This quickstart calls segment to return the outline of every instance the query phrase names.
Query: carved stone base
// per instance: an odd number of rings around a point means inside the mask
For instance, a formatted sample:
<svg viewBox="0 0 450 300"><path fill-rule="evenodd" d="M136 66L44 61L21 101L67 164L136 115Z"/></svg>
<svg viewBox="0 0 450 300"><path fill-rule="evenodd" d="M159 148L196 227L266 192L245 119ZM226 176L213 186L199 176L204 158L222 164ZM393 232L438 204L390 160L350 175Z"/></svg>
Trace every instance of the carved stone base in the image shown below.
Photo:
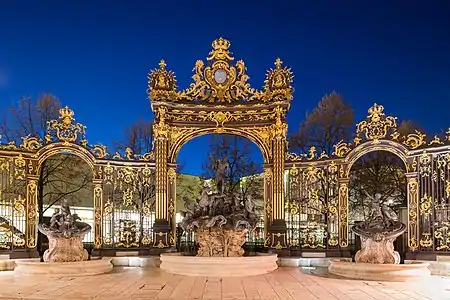
<svg viewBox="0 0 450 300"><path fill-rule="evenodd" d="M278 268L277 261L277 255L264 253L255 256L241 257L206 257L184 256L179 253L165 253L161 255L161 262L160 269L169 273L190 276L221 277L251 276L270 273Z"/></svg>
<svg viewBox="0 0 450 300"><path fill-rule="evenodd" d="M243 256L244 252L242 247L245 242L245 239L247 231L246 229L234 229L212 228L205 228L196 230L196 239L199 244L199 248L197 256L204 257L238 257Z"/></svg>
<svg viewBox="0 0 450 300"><path fill-rule="evenodd" d="M43 258L44 262L69 262L84 261L88 259L88 252L83 248L83 244L82 242L83 236L76 236L68 238L60 237L48 236L49 242L49 249L44 252Z"/></svg>
<svg viewBox="0 0 450 300"><path fill-rule="evenodd" d="M356 253L355 258L356 263L382 264L399 264L401 260L400 254L394 250L393 239L383 238L379 240L375 240L371 238L367 238L361 237L362 248Z"/></svg>
<svg viewBox="0 0 450 300"><path fill-rule="evenodd" d="M17 260L14 272L15 274L26 275L34 275L57 276L71 276L87 276L101 274L109 272L113 269L113 265L111 263L111 257L106 259L99 259L86 261L68 262L38 262L30 260Z"/></svg>
<svg viewBox="0 0 450 300"><path fill-rule="evenodd" d="M348 262L343 259L332 259L328 268L329 273L343 277L352 279L363 280L386 281L399 282L421 280L425 279L430 276L429 263L415 262L408 264L383 264L361 263Z"/></svg>

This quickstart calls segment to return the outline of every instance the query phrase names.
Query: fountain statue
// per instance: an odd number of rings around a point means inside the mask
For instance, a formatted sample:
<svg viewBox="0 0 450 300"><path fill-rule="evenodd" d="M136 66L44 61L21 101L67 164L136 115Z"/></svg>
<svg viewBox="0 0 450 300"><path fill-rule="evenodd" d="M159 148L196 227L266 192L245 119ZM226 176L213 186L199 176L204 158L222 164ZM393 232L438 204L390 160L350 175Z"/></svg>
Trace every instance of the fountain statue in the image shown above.
<svg viewBox="0 0 450 300"><path fill-rule="evenodd" d="M196 234L196 239L199 245L197 256L208 257L238 257L243 256L244 252L242 246L245 242L245 238L247 233L255 228L258 220L258 216L255 211L252 199L249 195L243 199L239 194L229 194L225 193L226 177L226 173L228 169L228 163L224 160L219 160L215 163L216 177L216 188L215 192L211 187L204 185L199 201L186 206L185 216L180 225L185 230L193 230Z"/></svg>
<svg viewBox="0 0 450 300"><path fill-rule="evenodd" d="M79 221L80 219L77 214L71 212L68 203L64 200L61 205L61 209L56 207L50 221L50 225L40 224L38 226L39 231L47 236L49 241L49 249L45 251L43 258L44 262L24 259L15 261L16 265L14 271L17 274L27 274L55 276L86 276L106 273L112 270L111 258L104 258L88 260L88 253L83 247L82 241L84 237L91 229L91 225Z"/></svg>
<svg viewBox="0 0 450 300"><path fill-rule="evenodd" d="M67 262L84 261L88 259L88 253L83 247L82 241L85 235L91 230L91 226L87 223L79 222L80 219L77 214L71 214L69 204L64 200L61 205L61 209L57 208L55 209L50 221L50 225L42 224L38 226L39 231L47 236L49 241L49 249L44 252L43 259L46 262Z"/></svg>
<svg viewBox="0 0 450 300"><path fill-rule="evenodd" d="M240 276L248 276L264 274L271 272L278 268L277 262L278 258L276 253L257 253L245 257L243 246L246 240L247 233L255 229L260 217L255 208L255 203L251 196L243 196L236 193L228 192L226 188L226 181L229 164L224 160L217 160L214 166L216 172L215 181L216 186L211 186L206 183L202 190L201 195L198 200L186 204L183 221L179 224L184 231L194 231L196 241L199 246L196 256L191 256L180 253L164 253L160 254L161 263L160 267L163 271L175 274L193 276L215 276L219 277Z"/></svg>
<svg viewBox="0 0 450 300"><path fill-rule="evenodd" d="M380 202L381 195L376 193L374 197L365 192L371 200L371 212L369 218L365 221L353 226L352 230L356 235L360 236L362 245L361 249L356 253L355 260L358 263L385 264L400 264L400 256L398 252L394 250L393 242L402 234L406 231L406 225L398 221L397 215L385 204Z"/></svg>
<svg viewBox="0 0 450 300"><path fill-rule="evenodd" d="M351 230L361 238L361 249L355 254L355 262L351 262L351 259L344 258L340 259L332 259L328 268L329 273L348 278L363 280L394 281L405 281L418 280L422 278L430 276L429 264L422 262L416 262L405 264L400 264L400 256L398 252L394 250L393 242L402 234L406 231L406 225L398 220L397 216L386 204L382 203L380 194L370 195L366 192L369 199L371 199L371 211L368 219L365 221L353 226Z"/></svg>

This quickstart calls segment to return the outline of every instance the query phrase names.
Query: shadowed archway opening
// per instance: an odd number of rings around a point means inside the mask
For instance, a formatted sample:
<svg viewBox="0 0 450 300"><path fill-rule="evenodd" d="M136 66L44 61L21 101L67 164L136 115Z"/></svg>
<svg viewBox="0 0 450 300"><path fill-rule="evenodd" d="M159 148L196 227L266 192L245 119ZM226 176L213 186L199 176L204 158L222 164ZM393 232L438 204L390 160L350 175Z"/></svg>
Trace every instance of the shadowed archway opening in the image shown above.
<svg viewBox="0 0 450 300"><path fill-rule="evenodd" d="M353 254L361 248L360 239L351 230L352 226L360 222L366 221L370 217L371 211L371 198L378 194L381 196L380 200L382 204L386 204L390 208L399 216L399 221L407 224L407 190L406 167L404 161L397 155L387 151L374 151L365 154L356 160L351 167L349 175L349 196L348 200L349 222L349 246ZM406 250L406 233L398 238L394 244L397 250L403 256Z"/></svg>
<svg viewBox="0 0 450 300"><path fill-rule="evenodd" d="M245 247L247 251L253 251L264 246L264 216L263 159L260 149L250 140L241 136L226 134L209 134L192 139L183 146L178 154L177 200L176 219L177 224L182 221L187 207L199 201L203 188L207 186L215 188L216 161L225 159L229 167L226 176L225 194L236 194L241 199L251 199L255 210L260 216L260 221L254 231L248 234ZM194 252L196 247L193 233L184 233L178 225L178 250L185 252Z"/></svg>
<svg viewBox="0 0 450 300"><path fill-rule="evenodd" d="M91 225L92 229L82 240L89 253L93 249L94 237L94 216L93 193L93 174L90 166L81 158L75 155L66 152L62 152L53 155L46 159L42 164L39 170L39 177L37 185L38 197L38 203L39 223L44 223L49 224L50 219L56 207L58 209L62 201L66 200L71 207L72 213L76 213L80 217L81 221ZM38 235L38 250L41 256L48 247L48 241L45 235L39 232Z"/></svg>

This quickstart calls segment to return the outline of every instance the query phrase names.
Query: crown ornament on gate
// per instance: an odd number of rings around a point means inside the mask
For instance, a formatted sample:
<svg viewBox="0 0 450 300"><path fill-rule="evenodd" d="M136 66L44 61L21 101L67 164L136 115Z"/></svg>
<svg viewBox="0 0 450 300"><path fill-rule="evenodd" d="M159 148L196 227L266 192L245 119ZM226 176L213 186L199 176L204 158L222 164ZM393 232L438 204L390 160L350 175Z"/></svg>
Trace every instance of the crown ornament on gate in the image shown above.
<svg viewBox="0 0 450 300"><path fill-rule="evenodd" d="M88 145L87 144L87 140L85 138L85 134L86 126L80 123L75 123L74 112L67 106L59 110L60 117L56 120L52 120L47 123L47 133L45 136L46 143L62 141L66 144L73 143L78 143L84 146Z"/></svg>
<svg viewBox="0 0 450 300"><path fill-rule="evenodd" d="M358 123L356 127L356 135L352 142L339 141L334 147L333 156L340 157L344 157L352 150L366 142L370 142L373 144L380 144L384 140L388 140L393 145L402 145L408 149L413 150L436 144L444 144L437 136L427 144L427 135L416 129L409 133L400 130L400 126L397 125L397 118L392 116L387 116L385 115L383 106L375 103L368 110L368 115L365 120Z"/></svg>
<svg viewBox="0 0 450 300"><path fill-rule="evenodd" d="M71 124L75 121L74 117L74 113L73 110L69 109L68 106L65 107L59 110L60 115L60 119L62 124L65 128L69 128Z"/></svg>
<svg viewBox="0 0 450 300"><path fill-rule="evenodd" d="M234 64L234 58L230 50L231 43L227 39L220 38L212 42L212 49L206 59L206 64L201 60L196 61L194 69L193 81L187 89L179 91L177 89L177 84L175 75L172 71L168 71L164 60L160 61L159 68L151 71L148 78L148 93L151 101L160 102L199 102L218 103L251 102L288 101L293 100L293 74L291 69L282 65L282 61L278 58L275 62L275 67L268 70L264 84L263 89L260 91L252 87L248 81L249 77L246 73L246 67L244 61L239 60Z"/></svg>
<svg viewBox="0 0 450 300"><path fill-rule="evenodd" d="M384 107L375 103L373 106L368 109L368 114L367 119L357 124L357 134L360 135L364 133L365 139L370 140L377 140L385 138L390 131L395 132L397 128L396 118L391 116L385 116L384 111Z"/></svg>

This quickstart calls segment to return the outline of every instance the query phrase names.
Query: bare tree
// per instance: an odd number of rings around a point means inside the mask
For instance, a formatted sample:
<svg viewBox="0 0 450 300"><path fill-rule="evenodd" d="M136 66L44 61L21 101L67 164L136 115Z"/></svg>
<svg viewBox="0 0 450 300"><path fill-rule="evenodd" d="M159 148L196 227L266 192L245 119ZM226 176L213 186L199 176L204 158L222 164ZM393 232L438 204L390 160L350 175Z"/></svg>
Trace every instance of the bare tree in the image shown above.
<svg viewBox="0 0 450 300"><path fill-rule="evenodd" d="M10 142L20 143L22 137L28 136L43 139L47 133L47 121L59 118L59 110L61 106L60 100L51 94L41 94L36 101L30 97L24 97L18 100L18 102L11 106L8 112L5 113L3 117L3 122L0 126L0 133L4 138Z"/></svg>
<svg viewBox="0 0 450 300"><path fill-rule="evenodd" d="M338 199L337 169L330 166L312 166L299 170L299 184L297 190L290 191L289 208L296 214L291 216L293 224L297 224L293 229L293 236L298 236L304 243L309 244L308 239L312 237L315 242L322 245L327 245L328 232L332 226L329 222L328 209ZM303 154L308 153L309 149L314 148L319 155L332 156L335 144L342 140L349 141L354 134L354 111L339 93L333 92L322 98L312 113L307 114L305 121L301 123L297 132L289 137L290 149ZM324 232L321 241L316 235L316 230ZM295 222L299 215L307 219L299 218L303 221Z"/></svg>
<svg viewBox="0 0 450 300"><path fill-rule="evenodd" d="M43 222L43 216L45 211L62 199L72 200L74 205L82 202L79 200L85 196L81 196L91 189L92 178L92 174L88 167L78 158L68 154L60 154L52 157L43 162L37 183L38 197L39 222ZM61 106L60 101L54 96L50 94L44 94L35 99L28 97L22 98L16 103L4 114L2 123L0 126L0 134L9 142L20 144L23 137L34 137L40 140L44 143L46 134L48 133L47 123L52 120L58 119ZM41 235L38 236L38 250L42 246L42 240Z"/></svg>
<svg viewBox="0 0 450 300"><path fill-rule="evenodd" d="M81 158L67 154L57 154L47 159L46 166L43 170L42 175L45 180L43 186L42 197L44 200L45 207L43 211L45 213L50 207L64 199L77 206L86 207L92 206L92 196L93 187L92 178L93 174L89 167Z"/></svg>
<svg viewBox="0 0 450 300"><path fill-rule="evenodd" d="M261 186L262 179L261 175L262 171L262 166L254 161L254 154L251 147L251 142L247 139L232 135L215 135L211 137L209 148L209 155L203 166L203 178L208 179L215 178L215 165L217 160L224 159L228 162L228 168L225 189L226 193L235 193L240 194L243 199L250 195L255 200L263 198Z"/></svg>
<svg viewBox="0 0 450 300"><path fill-rule="evenodd" d="M404 164L400 158L394 154L383 151L377 151L366 154L362 157L353 165L350 173L349 192L349 206L350 218L354 221L361 221L366 220L369 216L371 201L367 194L371 195L380 194L382 202L387 204L395 209L406 205L407 198L406 193L406 185L405 168Z"/></svg>
<svg viewBox="0 0 450 300"><path fill-rule="evenodd" d="M153 126L152 128L153 121L146 121L140 118L137 122L130 125L124 130L123 135L123 139L118 141L114 141L115 149L120 153L126 153L127 148L131 150L134 155L143 155L148 153L152 151L153 133Z"/></svg>
<svg viewBox="0 0 450 300"><path fill-rule="evenodd" d="M425 131L420 125L416 123L411 120L404 120L398 125L397 129L398 133L400 133L401 136L406 136L409 134L410 134L414 133L418 131L422 133L426 132Z"/></svg>
<svg viewBox="0 0 450 300"><path fill-rule="evenodd" d="M313 146L318 153L324 153L331 157L335 144L342 140L347 141L354 135L354 113L348 102L345 102L342 96L336 92L332 92L321 99L321 100L311 114L307 114L305 121L300 124L298 132L289 137L290 144L290 148L296 151L302 152L306 152ZM320 218L326 225L327 221L326 211L328 203L337 197L337 182L336 173L333 173L333 169L326 167L312 167L304 171L310 175L302 175L308 184L301 186L302 191L298 191L291 193L294 197L289 200L300 207L305 212L313 218Z"/></svg>
<svg viewBox="0 0 450 300"><path fill-rule="evenodd" d="M342 96L336 92L332 93L323 97L314 110L306 115L305 121L299 126L299 130L294 134L289 137L290 145L291 149L298 152L307 152L309 148L314 147L320 153L324 152L326 155L331 155L334 149L333 147L341 140L347 141L354 135L354 114L353 110L348 103L344 100Z"/></svg>

